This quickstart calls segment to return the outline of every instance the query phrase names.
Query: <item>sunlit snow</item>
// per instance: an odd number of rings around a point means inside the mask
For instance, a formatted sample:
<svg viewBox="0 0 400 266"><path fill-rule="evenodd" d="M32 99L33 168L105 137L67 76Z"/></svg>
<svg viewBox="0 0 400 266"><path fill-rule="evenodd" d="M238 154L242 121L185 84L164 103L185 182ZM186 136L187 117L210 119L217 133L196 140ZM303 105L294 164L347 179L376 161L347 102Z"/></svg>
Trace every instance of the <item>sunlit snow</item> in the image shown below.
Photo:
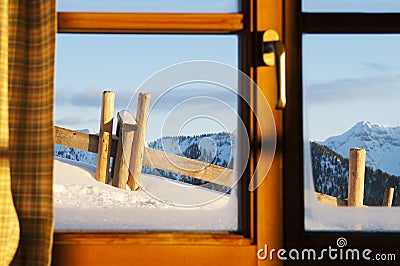
<svg viewBox="0 0 400 266"><path fill-rule="evenodd" d="M106 184L102 184L94 180L95 166L88 164L65 159L54 159L54 194L55 216L55 230L90 230L169 230L236 231L238 227L237 203L236 192L228 195L197 187L149 175L142 175L141 180L148 191L141 189L137 191L122 190ZM190 207L180 207L160 200L151 195L152 189L161 191L171 199L176 198L181 202L186 202L189 206L192 202L197 205ZM206 203L198 206L199 202Z"/></svg>

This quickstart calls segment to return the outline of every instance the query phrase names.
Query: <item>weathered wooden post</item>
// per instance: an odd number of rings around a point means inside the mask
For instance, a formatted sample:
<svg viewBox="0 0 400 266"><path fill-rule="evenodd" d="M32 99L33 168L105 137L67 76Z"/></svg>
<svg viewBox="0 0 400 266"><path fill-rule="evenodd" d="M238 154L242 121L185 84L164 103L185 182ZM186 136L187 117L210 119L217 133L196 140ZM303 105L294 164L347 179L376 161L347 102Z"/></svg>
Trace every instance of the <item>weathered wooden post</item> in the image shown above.
<svg viewBox="0 0 400 266"><path fill-rule="evenodd" d="M385 207L391 207L392 205L393 198L394 192L394 188L392 187L387 187L386 189L385 187L383 202L382 206Z"/></svg>
<svg viewBox="0 0 400 266"><path fill-rule="evenodd" d="M365 149L355 148L351 149L350 148L349 167L348 190L348 206L360 207L363 206L364 187L365 165L366 157L366 153Z"/></svg>
<svg viewBox="0 0 400 266"><path fill-rule="evenodd" d="M114 113L114 102L115 96L113 91L104 91L102 97L102 105L100 123L99 141L98 150L98 157L96 171L96 180L103 183L107 182L109 170L110 160L110 155L112 140L113 119Z"/></svg>
<svg viewBox="0 0 400 266"><path fill-rule="evenodd" d="M137 190L139 186L138 181L141 173L142 165L144 150L145 139L147 126L148 115L150 104L150 99L151 95L147 93L140 93L139 96L136 116L137 128L134 134L132 147L131 152L129 171L128 184L131 190Z"/></svg>
<svg viewBox="0 0 400 266"><path fill-rule="evenodd" d="M127 182L129 174L129 166L131 154L131 150L134 132L137 128L136 122L132 114L127 111L122 111L117 114L117 119L118 123L117 128L118 139L119 137L118 144L114 164L114 170L112 184L114 186L122 189L126 189Z"/></svg>

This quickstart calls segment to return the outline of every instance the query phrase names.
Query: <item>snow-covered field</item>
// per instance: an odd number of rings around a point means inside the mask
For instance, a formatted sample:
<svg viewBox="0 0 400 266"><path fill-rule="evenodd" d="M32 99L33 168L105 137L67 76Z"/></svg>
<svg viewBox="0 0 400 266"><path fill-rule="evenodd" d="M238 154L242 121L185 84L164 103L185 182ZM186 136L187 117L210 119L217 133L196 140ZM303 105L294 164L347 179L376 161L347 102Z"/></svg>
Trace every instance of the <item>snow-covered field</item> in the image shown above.
<svg viewBox="0 0 400 266"><path fill-rule="evenodd" d="M330 207L322 205L316 198L312 175L310 151L309 143L305 143L305 148L304 152L305 156L305 209L305 229L312 231L400 231L400 225L399 221L400 217L400 207L385 208L383 207L369 207L365 208L347 207Z"/></svg>
<svg viewBox="0 0 400 266"><path fill-rule="evenodd" d="M209 190L149 175L142 175L141 184L148 190L141 189L137 191L121 190L94 180L95 169L93 165L66 159L56 158L54 168L55 231L65 231L144 230L236 231L238 227L237 200L235 191L229 196ZM380 231L384 230L395 231L400 230L400 224L398 220L400 216L400 208L383 208L379 207L367 208L335 207L327 207L320 204L315 197L311 181L306 179L305 202L305 230L329 230L340 231L344 230L359 231ZM182 207L161 201L150 194L156 194L165 200L196 205L191 207ZM311 169L308 169L306 174L310 174ZM202 202L206 204L197 205Z"/></svg>
<svg viewBox="0 0 400 266"><path fill-rule="evenodd" d="M66 159L57 158L54 162L54 193L55 215L55 230L61 231L70 230L92 230L96 231L107 230L169 230L234 231L238 230L237 199L235 190L229 195L216 192L210 190L149 175L142 175L140 180L142 188L137 191L121 190L94 180L95 166Z"/></svg>
<svg viewBox="0 0 400 266"><path fill-rule="evenodd" d="M73 159L55 159L54 186L55 210L55 229L59 231L70 230L101 230L163 230L234 231L238 230L238 204L237 193L234 189L229 196L225 194L165 178L142 174L141 181L141 189L137 191L121 190L94 180L96 157L90 157L95 155L80 151L61 147L56 147L57 156ZM385 208L379 207L360 208L342 207L327 207L320 204L314 194L309 143L305 143L305 230L364 231L400 231L400 207ZM367 163L375 168L380 168L390 172L400 172L398 157L400 153L400 127L394 128L387 128L366 122L360 122L347 132L342 135L330 138L321 144L326 145L345 156L351 147L363 147L367 149ZM230 153L221 153L217 152L218 158L229 163ZM223 141L217 145L223 151L232 151L231 147ZM191 146L183 138L180 142L186 150ZM86 161L93 164L82 163L73 160ZM391 159L385 158L387 153ZM155 142L155 146L160 144Z"/></svg>

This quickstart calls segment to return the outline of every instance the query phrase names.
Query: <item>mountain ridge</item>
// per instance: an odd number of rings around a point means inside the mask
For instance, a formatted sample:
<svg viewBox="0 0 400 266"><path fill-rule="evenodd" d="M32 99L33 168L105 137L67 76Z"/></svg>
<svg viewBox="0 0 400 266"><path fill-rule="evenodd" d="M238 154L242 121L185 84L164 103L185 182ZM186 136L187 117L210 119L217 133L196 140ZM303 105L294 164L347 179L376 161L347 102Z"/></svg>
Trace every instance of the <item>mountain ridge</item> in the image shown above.
<svg viewBox="0 0 400 266"><path fill-rule="evenodd" d="M400 206L400 197L398 192L400 188L400 126L394 127L388 127L376 124L366 121L360 121L342 134L330 137L323 141L310 141L311 154L314 185L316 191L343 199L347 199L348 187L349 150L352 148L362 148L366 150L366 161L364 191L364 204L374 206L380 206L382 203L384 191L386 187L394 187L395 191L393 202L393 206Z"/></svg>
<svg viewBox="0 0 400 266"><path fill-rule="evenodd" d="M396 127L387 127L366 121L362 121L357 123L351 128L345 132L339 135L330 137L323 141L314 141L317 143L327 147L348 159L349 150L352 148L362 148L366 150L367 154L366 164L375 170L380 169L389 174L399 176L400 174L400 126Z"/></svg>
<svg viewBox="0 0 400 266"><path fill-rule="evenodd" d="M313 178L315 191L342 199L347 199L348 195L348 174L349 160L327 147L314 142L310 142L312 167ZM400 188L400 177L386 173L379 169L374 169L366 165L365 171L364 192L364 204L372 206L381 206L383 199L384 191L386 187L394 187L395 191L393 199L393 206L400 206L400 196L398 192Z"/></svg>

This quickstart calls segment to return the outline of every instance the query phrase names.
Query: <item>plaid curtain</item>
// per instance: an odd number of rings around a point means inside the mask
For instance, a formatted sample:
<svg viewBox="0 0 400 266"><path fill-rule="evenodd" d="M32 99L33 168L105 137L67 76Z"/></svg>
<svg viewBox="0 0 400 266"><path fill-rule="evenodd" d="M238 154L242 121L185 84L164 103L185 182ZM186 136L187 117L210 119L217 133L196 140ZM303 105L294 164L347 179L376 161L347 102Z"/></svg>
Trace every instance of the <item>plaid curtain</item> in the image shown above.
<svg viewBox="0 0 400 266"><path fill-rule="evenodd" d="M6 1L2 0L0 4L0 34L1 32L0 41L0 265L8 265L11 261L17 248L19 239L19 225L16 211L14 207L11 190L11 184L9 152L8 111L8 30L8 0Z"/></svg>
<svg viewBox="0 0 400 266"><path fill-rule="evenodd" d="M1 0L1 41L0 76L1 81L0 102L0 204L0 265L8 265L11 260L12 265L50 265L53 233L53 112L54 62L56 23L55 0Z"/></svg>

